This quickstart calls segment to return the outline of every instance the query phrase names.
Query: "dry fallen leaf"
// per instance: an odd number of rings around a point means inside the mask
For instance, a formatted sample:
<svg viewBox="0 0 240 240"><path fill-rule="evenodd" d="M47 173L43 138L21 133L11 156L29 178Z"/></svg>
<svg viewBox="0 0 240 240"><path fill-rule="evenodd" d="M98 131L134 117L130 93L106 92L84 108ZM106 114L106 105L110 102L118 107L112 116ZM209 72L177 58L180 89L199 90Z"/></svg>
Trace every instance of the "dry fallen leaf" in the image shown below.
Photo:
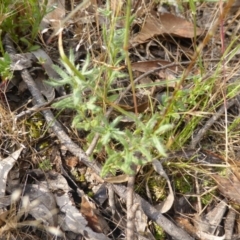
<svg viewBox="0 0 240 240"><path fill-rule="evenodd" d="M166 179L169 189L169 194L165 200L161 203L155 206L155 208L161 212L161 213L165 213L169 211L171 208L173 204L174 200L174 194L172 188L171 183L168 177L168 176L164 170L160 161L156 160L153 160L152 163L154 170L161 176Z"/></svg>
<svg viewBox="0 0 240 240"><path fill-rule="evenodd" d="M94 204L89 201L85 196L82 196L81 207L80 211L88 222L88 225L96 232L100 233L102 232L101 228L98 224L98 219L94 212L95 208Z"/></svg>
<svg viewBox="0 0 240 240"><path fill-rule="evenodd" d="M169 13L166 13L162 14L158 17L153 13L152 15L148 16L143 27L139 33L131 40L131 44L134 46L138 45L138 44L146 42L149 39L158 35L173 35L186 38L193 38L195 33L194 32L194 25L190 22L184 19ZM196 36L200 35L202 33L202 29L196 28Z"/></svg>
<svg viewBox="0 0 240 240"><path fill-rule="evenodd" d="M78 165L78 161L79 162L77 157L73 156L69 156L67 157L66 157L65 161L67 166L71 169L73 169Z"/></svg>
<svg viewBox="0 0 240 240"><path fill-rule="evenodd" d="M159 70L156 72L161 79L169 80L173 80L176 79L177 73L177 66L174 66L174 63L169 62L164 60L159 59L157 60L147 61L135 62L131 64L133 70L136 71L143 72L143 73L157 69L160 67L163 67L168 65L170 64L172 65L168 67L161 70ZM172 83L171 86L174 87L175 87L175 83ZM169 84L168 86L170 86Z"/></svg>
<svg viewBox="0 0 240 240"><path fill-rule="evenodd" d="M51 226L55 226L57 223L57 213L58 211L56 205L55 199L53 194L47 187L47 183L45 182L41 182L38 184L28 184L25 186L24 193L25 199L28 199L28 203L25 207L22 200L22 210L24 210L25 214L29 214L37 220L40 220L45 223Z"/></svg>
<svg viewBox="0 0 240 240"><path fill-rule="evenodd" d="M138 113L142 113L147 109L149 105L149 101L146 101L142 103L137 105L137 109ZM118 107L119 107L128 112L135 112L135 108L132 106L125 105L119 104L118 103Z"/></svg>
<svg viewBox="0 0 240 240"><path fill-rule="evenodd" d="M34 58L32 54L30 53L26 53L22 54L10 54L11 62L10 69L13 71L20 71L24 69L28 68L32 66L32 62L34 61ZM3 60L2 56L0 59L3 61Z"/></svg>
<svg viewBox="0 0 240 240"><path fill-rule="evenodd" d="M39 72L36 78L35 77L35 82L40 92L46 97L49 102L51 102L55 97L55 91L53 87L48 85L48 84L43 81L47 80L46 78L46 74L45 76L44 72Z"/></svg>
<svg viewBox="0 0 240 240"><path fill-rule="evenodd" d="M94 232L91 228L87 226L89 224L88 223L84 217L75 206L73 206L72 202L71 202L69 194L70 188L68 185L67 180L60 174L56 172L52 171L47 174L49 175L48 176L47 181L48 181L49 187L54 194L57 206L61 209L61 213L58 216L58 220L61 224L61 230L65 231L69 231L73 232L77 234L81 234L85 236L88 236L88 239L94 240L98 239L101 240L105 240L109 239L105 234L101 233Z"/></svg>
<svg viewBox="0 0 240 240"><path fill-rule="evenodd" d="M10 171L15 163L18 159L23 149L23 147L20 147L20 148L11 154L6 158L1 160L0 163L0 170L1 168L0 175L0 197L4 197L5 196L6 184L9 171Z"/></svg>
<svg viewBox="0 0 240 240"><path fill-rule="evenodd" d="M96 232L99 233L105 233L109 231L108 226L105 220L99 215L94 203L90 202L88 198L86 196L82 196L81 208L80 211L85 218L88 222L88 226Z"/></svg>
<svg viewBox="0 0 240 240"><path fill-rule="evenodd" d="M146 61L137 62L131 63L131 66L133 71L146 72L157 69L157 68L166 66L167 65L171 64L171 62L159 59L158 60ZM173 71L177 70L176 69L176 66L172 66L168 68L172 70Z"/></svg>
<svg viewBox="0 0 240 240"><path fill-rule="evenodd" d="M56 80L60 78L60 77L56 71L52 67L54 64L52 60L46 52L42 49L37 49L39 50L32 51L32 53L38 60L41 65L45 71L48 77ZM55 93L54 88L49 85L47 85L40 79L41 80L37 82L38 86L43 94L49 101L55 97ZM63 95L62 88L60 87L55 87L55 88L60 95Z"/></svg>

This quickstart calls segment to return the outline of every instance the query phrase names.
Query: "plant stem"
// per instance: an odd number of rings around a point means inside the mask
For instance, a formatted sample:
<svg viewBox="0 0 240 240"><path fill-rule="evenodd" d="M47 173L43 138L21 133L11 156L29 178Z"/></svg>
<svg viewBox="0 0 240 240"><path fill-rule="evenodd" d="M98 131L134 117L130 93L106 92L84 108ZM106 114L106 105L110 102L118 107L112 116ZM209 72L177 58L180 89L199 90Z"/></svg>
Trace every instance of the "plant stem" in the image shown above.
<svg viewBox="0 0 240 240"><path fill-rule="evenodd" d="M130 26L131 18L130 20L131 12L131 0L127 0L126 10L125 27L125 33L124 44L123 48L125 52L125 60L127 64L128 68L129 76L132 90L133 98L135 113L136 114L138 113L137 108L137 103L135 91L135 85L133 80L132 69L130 60L128 51L129 39L130 30Z"/></svg>

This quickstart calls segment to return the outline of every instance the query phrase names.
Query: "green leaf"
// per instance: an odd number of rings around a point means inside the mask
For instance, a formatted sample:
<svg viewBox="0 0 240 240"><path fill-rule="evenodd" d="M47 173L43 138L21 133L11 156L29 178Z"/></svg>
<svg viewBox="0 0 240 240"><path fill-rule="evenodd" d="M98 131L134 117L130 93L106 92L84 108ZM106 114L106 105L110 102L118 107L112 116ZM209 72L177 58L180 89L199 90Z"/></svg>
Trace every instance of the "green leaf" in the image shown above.
<svg viewBox="0 0 240 240"><path fill-rule="evenodd" d="M60 67L56 65L52 65L52 68L60 75L62 79L68 79L66 78L70 79L69 75L61 68ZM70 85L70 82L69 83Z"/></svg>
<svg viewBox="0 0 240 240"><path fill-rule="evenodd" d="M68 97L57 102L52 105L54 108L67 108L65 109L69 108L73 108L74 106L72 103L72 97L70 97L72 96Z"/></svg>
<svg viewBox="0 0 240 240"><path fill-rule="evenodd" d="M73 92L72 97L74 106L75 105L76 106L80 104L82 104L82 93L81 89L77 88L78 89L74 89Z"/></svg>
<svg viewBox="0 0 240 240"><path fill-rule="evenodd" d="M172 129L173 127L173 125L171 124L166 124L161 126L156 130L155 130L154 134L156 135L165 133L166 132Z"/></svg>
<svg viewBox="0 0 240 240"><path fill-rule="evenodd" d="M152 159L151 152L150 154L150 149L145 147L145 146L141 144L142 145L140 145L138 150L142 153L143 157L142 161L143 160L144 162L144 158L145 156L147 161L151 161Z"/></svg>
<svg viewBox="0 0 240 240"><path fill-rule="evenodd" d="M164 148L163 147L159 140L156 136L153 136L152 139L153 142L158 151L162 156L166 157L167 155Z"/></svg>
<svg viewBox="0 0 240 240"><path fill-rule="evenodd" d="M113 102L117 100L119 96L119 94L116 94L109 96L108 99L109 102Z"/></svg>
<svg viewBox="0 0 240 240"><path fill-rule="evenodd" d="M41 48L39 45L34 45L30 46L31 47L27 50L30 52L35 51Z"/></svg>

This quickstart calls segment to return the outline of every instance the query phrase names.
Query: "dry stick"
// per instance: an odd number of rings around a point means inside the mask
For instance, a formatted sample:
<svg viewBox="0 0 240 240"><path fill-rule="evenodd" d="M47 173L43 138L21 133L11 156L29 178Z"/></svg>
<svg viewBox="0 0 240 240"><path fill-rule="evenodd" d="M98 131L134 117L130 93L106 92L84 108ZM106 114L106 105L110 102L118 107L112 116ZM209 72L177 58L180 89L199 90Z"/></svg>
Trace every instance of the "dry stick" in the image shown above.
<svg viewBox="0 0 240 240"><path fill-rule="evenodd" d="M225 231L225 239L233 239L233 230L235 229L233 229L235 225L234 222L235 224L236 216L237 214L235 209L232 209L230 208L228 213L226 217L224 229Z"/></svg>
<svg viewBox="0 0 240 240"><path fill-rule="evenodd" d="M20 111L22 112L16 115L15 116L15 120L19 120L19 119L32 114L44 110L42 109L50 108L49 105L52 104L52 100L51 102L46 102L42 104L38 105L36 105L26 110Z"/></svg>
<svg viewBox="0 0 240 240"><path fill-rule="evenodd" d="M135 231L135 221L134 221L137 209L139 206L138 202L134 204L133 201L134 188L135 180L135 176L136 168L134 165L134 174L130 175L128 179L127 192L126 207L127 205L127 220L126 239L129 240L133 240L137 238L136 234L134 233Z"/></svg>
<svg viewBox="0 0 240 240"><path fill-rule="evenodd" d="M225 111L225 108L228 109L236 103L236 98L233 98L233 99L229 101L226 105L226 106L224 105L208 120L204 126L197 134L192 140L190 146L191 148L195 149L196 145L199 143L203 136L208 130L221 116Z"/></svg>
<svg viewBox="0 0 240 240"><path fill-rule="evenodd" d="M108 203L111 209L112 215L113 216L115 215L116 211L116 207L114 197L115 196L113 187L111 186L113 185L109 185L108 190Z"/></svg>
<svg viewBox="0 0 240 240"><path fill-rule="evenodd" d="M71 96L73 94L69 94L67 95L66 95L56 98L51 101L45 102L41 104L34 105L34 106L26 110L24 110L20 113L15 116L15 119L18 120L23 117L43 110L47 108L53 108L49 105L53 105L52 104L60 101L66 98Z"/></svg>
<svg viewBox="0 0 240 240"><path fill-rule="evenodd" d="M135 232L135 223L134 219L135 221L136 212L139 206L139 203L137 203L132 205L130 210L131 211L127 212L127 227L126 236L127 234L126 239L129 240L133 240L138 239L137 235L133 232Z"/></svg>

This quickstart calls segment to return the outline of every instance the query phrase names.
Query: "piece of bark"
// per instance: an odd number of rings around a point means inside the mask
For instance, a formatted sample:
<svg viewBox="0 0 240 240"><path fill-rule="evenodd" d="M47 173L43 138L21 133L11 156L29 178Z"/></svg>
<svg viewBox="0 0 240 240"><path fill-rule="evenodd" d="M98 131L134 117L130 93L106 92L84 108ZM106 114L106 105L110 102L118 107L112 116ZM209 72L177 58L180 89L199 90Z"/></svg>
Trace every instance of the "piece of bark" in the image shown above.
<svg viewBox="0 0 240 240"><path fill-rule="evenodd" d="M233 209L229 209L229 211L226 217L225 224L224 223L225 234L225 238L226 240L230 240L233 239L233 235L234 223L236 219L236 211Z"/></svg>

